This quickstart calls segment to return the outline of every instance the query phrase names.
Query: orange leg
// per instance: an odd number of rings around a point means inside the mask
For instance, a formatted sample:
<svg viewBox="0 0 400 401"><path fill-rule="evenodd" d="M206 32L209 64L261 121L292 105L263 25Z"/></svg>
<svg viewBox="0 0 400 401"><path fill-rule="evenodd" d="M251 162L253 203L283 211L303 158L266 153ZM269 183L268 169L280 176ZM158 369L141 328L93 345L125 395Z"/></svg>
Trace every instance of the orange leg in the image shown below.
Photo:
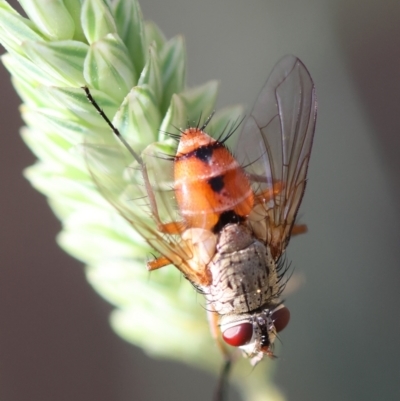
<svg viewBox="0 0 400 401"><path fill-rule="evenodd" d="M161 233L168 234L177 235L182 233L186 228L184 224L180 222L172 222L164 224L159 222L158 228ZM147 262L147 270L151 271L159 269L172 263L168 258L164 256L159 257Z"/></svg>
<svg viewBox="0 0 400 401"><path fill-rule="evenodd" d="M209 324L211 334L216 343L217 346L221 352L226 362L227 361L231 361L231 356L223 341L222 342L221 334L219 326L219 316L214 310L211 305L212 304L208 304L207 307L207 316Z"/></svg>
<svg viewBox="0 0 400 401"><path fill-rule="evenodd" d="M255 204L261 204L266 203L271 200L276 196L280 194L284 189L284 184L281 180L274 183L272 188L268 188L255 196ZM292 227L291 235L299 235L307 232L308 230L306 224L299 224Z"/></svg>
<svg viewBox="0 0 400 401"><path fill-rule="evenodd" d="M280 181L274 183L272 188L267 188L269 189L264 190L260 193L258 193L255 197L255 204L261 204L266 203L282 192L284 188L284 183Z"/></svg>
<svg viewBox="0 0 400 401"><path fill-rule="evenodd" d="M168 223L161 223L158 228L160 232L167 234L176 235L181 234L185 231L187 227L186 226L183 222L170 222Z"/></svg>
<svg viewBox="0 0 400 401"><path fill-rule="evenodd" d="M171 264L171 261L165 257L164 256L160 256L162 257L159 257L147 262L147 269L150 271L156 270L163 267L168 265Z"/></svg>
<svg viewBox="0 0 400 401"><path fill-rule="evenodd" d="M293 236L295 235L299 235L307 232L308 230L307 225L303 224L299 225L294 225L292 229L291 235Z"/></svg>

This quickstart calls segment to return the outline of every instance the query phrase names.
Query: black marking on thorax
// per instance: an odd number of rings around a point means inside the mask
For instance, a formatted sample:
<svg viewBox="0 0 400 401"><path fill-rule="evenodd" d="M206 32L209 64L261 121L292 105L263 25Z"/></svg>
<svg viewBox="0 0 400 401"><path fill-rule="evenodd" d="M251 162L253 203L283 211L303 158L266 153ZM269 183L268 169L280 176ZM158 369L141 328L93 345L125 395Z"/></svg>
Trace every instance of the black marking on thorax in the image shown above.
<svg viewBox="0 0 400 401"><path fill-rule="evenodd" d="M221 231L223 227L229 224L236 224L244 222L245 219L237 214L232 210L228 210L220 214L219 219L216 225L212 228L213 233L217 233Z"/></svg>
<svg viewBox="0 0 400 401"><path fill-rule="evenodd" d="M193 156L202 161L208 164L210 164L211 159L213 154L214 148L213 144L208 146L204 146L197 149L193 152Z"/></svg>
<svg viewBox="0 0 400 401"><path fill-rule="evenodd" d="M215 150L220 148L224 146L218 142L213 143L208 145L202 146L180 157L185 158L189 158L194 157L202 161L207 164L211 164L214 150Z"/></svg>
<svg viewBox="0 0 400 401"><path fill-rule="evenodd" d="M208 181L208 183L213 191L217 193L220 193L224 187L225 186L224 179L224 175L221 175L210 178Z"/></svg>

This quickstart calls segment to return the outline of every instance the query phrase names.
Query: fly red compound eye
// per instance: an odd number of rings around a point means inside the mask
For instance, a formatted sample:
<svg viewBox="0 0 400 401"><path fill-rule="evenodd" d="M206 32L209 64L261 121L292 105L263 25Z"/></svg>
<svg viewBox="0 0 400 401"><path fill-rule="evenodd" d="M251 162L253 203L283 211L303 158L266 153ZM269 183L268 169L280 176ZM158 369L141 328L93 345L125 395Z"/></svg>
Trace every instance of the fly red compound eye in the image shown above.
<svg viewBox="0 0 400 401"><path fill-rule="evenodd" d="M288 308L287 307L283 307L276 310L271 314L271 318L274 324L275 328L278 333L282 331L288 325L290 318L290 312Z"/></svg>
<svg viewBox="0 0 400 401"><path fill-rule="evenodd" d="M232 346L238 347L242 346L246 344L251 340L253 333L253 327L251 323L242 323L235 326L229 328L224 331L222 335L223 338L226 343Z"/></svg>

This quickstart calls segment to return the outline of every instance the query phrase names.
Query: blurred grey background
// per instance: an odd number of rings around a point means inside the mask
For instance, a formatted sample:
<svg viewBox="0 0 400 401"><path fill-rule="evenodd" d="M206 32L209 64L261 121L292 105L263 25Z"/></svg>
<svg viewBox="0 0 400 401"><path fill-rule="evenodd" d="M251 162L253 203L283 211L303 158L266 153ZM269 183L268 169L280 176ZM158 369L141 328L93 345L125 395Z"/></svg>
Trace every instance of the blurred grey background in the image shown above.
<svg viewBox="0 0 400 401"><path fill-rule="evenodd" d="M274 64L285 54L292 53L302 59L314 77L319 101L317 132L309 173L309 183L301 211L302 220L309 225L309 233L292 241L287 254L297 272L305 276L305 284L298 292L289 296L287 303L292 313L292 321L283 335L276 380L289 401L400 400L400 182L400 2L373 0L224 0L143 0L141 4L145 18L154 20L169 37L180 33L186 37L188 60L188 84L192 86L214 78L221 81L219 106L237 103L251 105ZM142 352L119 339L108 326L109 307L86 283L81 265L60 250L53 239L61 227L41 195L32 189L20 172L35 161L19 137L18 130L21 125L18 110L19 101L10 84L7 72L1 67L0 218L0 399L10 401L102 401L211 400L214 378L181 365L148 359Z"/></svg>

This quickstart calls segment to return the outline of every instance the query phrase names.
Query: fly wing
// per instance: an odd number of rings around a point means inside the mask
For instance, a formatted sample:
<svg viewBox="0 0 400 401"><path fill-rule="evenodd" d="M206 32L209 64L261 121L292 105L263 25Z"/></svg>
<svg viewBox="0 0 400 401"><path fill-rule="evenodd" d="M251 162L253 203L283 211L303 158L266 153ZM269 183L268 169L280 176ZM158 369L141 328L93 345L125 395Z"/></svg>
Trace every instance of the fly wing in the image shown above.
<svg viewBox="0 0 400 401"><path fill-rule="evenodd" d="M84 88L87 98L110 128L112 132L108 135L93 133L91 143L83 144L83 151L87 167L95 184L104 198L117 209L120 213L152 248L160 253L160 257L147 264L150 271L172 263L197 287L210 284L211 277L206 267L215 253L217 237L211 231L201 228L187 227L184 223L175 198L174 181L174 158L176 151L178 135L171 134L160 142L155 142L156 136L149 134L149 138L138 132L134 123L131 131L129 127L129 109L123 109L127 116L122 113L116 119L123 126L123 132L118 130L104 113L91 94L88 88ZM215 115L213 122L215 127L227 127L229 122L227 112ZM175 128L171 120L168 125ZM242 111L236 109L235 115ZM142 140L137 140L138 135Z"/></svg>
<svg viewBox="0 0 400 401"><path fill-rule="evenodd" d="M317 105L314 85L311 76L302 62L294 56L286 56L276 65L261 92L249 116L239 137L236 148L237 159L245 169L253 186L256 202L249 221L257 237L265 241L271 248L273 256L277 259L286 248L305 189L307 170L311 151L316 120Z"/></svg>
<svg viewBox="0 0 400 401"><path fill-rule="evenodd" d="M86 143L84 146L84 153L87 166L93 180L103 197L117 209L124 218L130 222L143 238L145 238L152 246L154 241L161 241L162 235L157 232L157 225L153 220L151 206L146 190L143 178L143 169L144 163L142 159L140 163L132 157L127 148L116 140L113 145L109 145ZM164 191L158 191L157 187L154 188L154 193L161 196L164 201L159 204L168 205L166 198L168 197L168 183L164 182ZM172 214L172 210L164 210L163 214ZM155 249L159 249L158 245Z"/></svg>
<svg viewBox="0 0 400 401"><path fill-rule="evenodd" d="M188 278L193 282L201 281L201 272L193 272L191 267L186 261L193 259L192 239L184 240L180 232L170 233L162 231L161 224L179 221L179 215L174 200L172 176L172 160L168 160L165 155L157 155L151 151L151 146L142 153L141 157L134 158L124 144L116 140L114 145L92 144L84 144L84 151L86 162L93 180L103 197L116 208L119 212L151 247L162 255L167 261L160 266L170 263L174 264ZM157 216L155 216L154 203L157 207ZM200 279L195 275L199 273Z"/></svg>

